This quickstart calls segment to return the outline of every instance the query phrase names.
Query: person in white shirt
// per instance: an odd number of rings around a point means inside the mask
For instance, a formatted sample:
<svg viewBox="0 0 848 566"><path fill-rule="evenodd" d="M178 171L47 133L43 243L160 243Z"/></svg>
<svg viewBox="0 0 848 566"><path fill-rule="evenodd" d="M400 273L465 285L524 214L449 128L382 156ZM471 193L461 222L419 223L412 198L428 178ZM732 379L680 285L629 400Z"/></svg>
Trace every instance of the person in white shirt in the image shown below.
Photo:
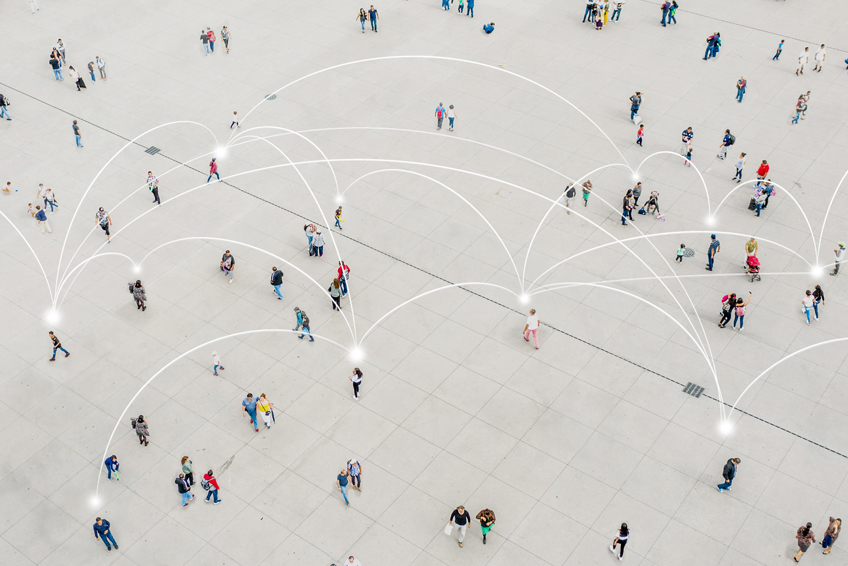
<svg viewBox="0 0 848 566"><path fill-rule="evenodd" d="M840 264L844 256L845 250L845 242L838 242L838 249L834 250L835 255L834 268L833 272L829 275L836 276L838 273Z"/></svg>
<svg viewBox="0 0 848 566"><path fill-rule="evenodd" d="M803 74L803 70L805 65L808 61L809 55L809 47L805 47L804 52L803 50L799 56L799 66L796 71L796 75Z"/></svg>
<svg viewBox="0 0 848 566"><path fill-rule="evenodd" d="M103 80L106 80L105 65L105 61L98 56L96 58L96 65L99 71L100 75Z"/></svg>
<svg viewBox="0 0 848 566"><path fill-rule="evenodd" d="M530 316L528 316L523 334L526 341L529 341L529 337L531 333L533 335L536 349L539 349L539 343L537 333L540 324L540 320L536 313L535 309L530 309Z"/></svg>
<svg viewBox="0 0 848 566"><path fill-rule="evenodd" d="M344 566L362 566L359 560L354 558L354 556L350 555L347 562L345 562Z"/></svg>
<svg viewBox="0 0 848 566"><path fill-rule="evenodd" d="M810 312L813 308L814 299L810 290L806 290L805 296L802 300L802 308L806 318L808 326L811 325L811 319Z"/></svg>
<svg viewBox="0 0 848 566"><path fill-rule="evenodd" d="M39 184L39 187L37 193L37 199L40 201L44 201L44 207L46 208L47 205L46 200L46 189L43 184Z"/></svg>
<svg viewBox="0 0 848 566"><path fill-rule="evenodd" d="M453 105L450 105L448 111L447 110L447 115L449 122L449 131L453 131L454 129L454 121L456 117L456 114Z"/></svg>
<svg viewBox="0 0 848 566"><path fill-rule="evenodd" d="M161 205L161 203L158 192L158 178L152 174L152 171L148 171L147 184L149 189L152 193L154 197L153 203L157 203Z"/></svg>
<svg viewBox="0 0 848 566"><path fill-rule="evenodd" d="M221 370L225 369L222 363L220 356L218 355L217 351L212 351L213 365L214 363L213 373L214 377L219 375L217 372L220 367Z"/></svg>
<svg viewBox="0 0 848 566"><path fill-rule="evenodd" d="M815 64L814 71L821 72L826 55L826 51L825 44L821 44L820 48L815 54L816 66Z"/></svg>

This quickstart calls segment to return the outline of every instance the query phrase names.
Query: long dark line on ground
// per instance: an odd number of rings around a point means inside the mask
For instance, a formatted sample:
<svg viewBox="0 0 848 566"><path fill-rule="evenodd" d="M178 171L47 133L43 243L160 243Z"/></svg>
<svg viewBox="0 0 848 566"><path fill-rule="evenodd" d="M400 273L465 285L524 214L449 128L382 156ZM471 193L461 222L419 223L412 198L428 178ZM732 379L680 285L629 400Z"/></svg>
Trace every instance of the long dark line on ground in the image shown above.
<svg viewBox="0 0 848 566"><path fill-rule="evenodd" d="M472 290L458 285L448 280L343 233L337 235L427 275L433 278L454 286L475 296L499 306L507 310L523 316L523 312L478 293ZM635 362L549 324L544 325L559 333L571 338L659 377L682 388L685 384ZM16 92L114 136L146 149L144 145L127 138L108 129L4 83L0 82L1 85ZM793 436L844 458L848 459L848 456L774 423L736 407L735 411L755 419ZM219 182L247 195L309 222L326 229L330 228L303 215L232 184L225 180ZM205 172L160 152L156 154L168 160L181 165L205 176ZM702 396L732 409L730 404L706 394Z"/></svg>

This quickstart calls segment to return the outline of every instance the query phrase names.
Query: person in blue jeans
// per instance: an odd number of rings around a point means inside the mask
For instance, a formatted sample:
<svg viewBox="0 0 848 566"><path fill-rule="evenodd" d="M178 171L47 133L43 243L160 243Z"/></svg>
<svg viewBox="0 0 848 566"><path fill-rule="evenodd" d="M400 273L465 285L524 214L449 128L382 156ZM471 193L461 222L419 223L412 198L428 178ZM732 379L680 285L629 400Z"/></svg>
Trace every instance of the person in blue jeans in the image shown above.
<svg viewBox="0 0 848 566"><path fill-rule="evenodd" d="M662 11L662 18L661 23L663 27L667 26L666 22L671 5L669 1L664 1L661 7Z"/></svg>
<svg viewBox="0 0 848 566"><path fill-rule="evenodd" d="M732 458L728 460L723 469L723 477L725 482L717 486L718 490L721 491L725 490L730 491L733 480L737 473L737 467L741 462L741 458Z"/></svg>
<svg viewBox="0 0 848 566"><path fill-rule="evenodd" d="M252 393L248 393L246 398L242 401L243 416L249 415L251 419L250 422L254 427L256 432L259 431L258 427L258 423L256 411L256 400L253 396Z"/></svg>
<svg viewBox="0 0 848 566"><path fill-rule="evenodd" d="M742 76L737 82L737 94L736 98L739 103L741 103L747 87L747 81Z"/></svg>
<svg viewBox="0 0 848 566"><path fill-rule="evenodd" d="M743 327L744 321L744 317L746 312L746 308L752 298L750 292L748 301L744 301L740 298L737 298L737 303L734 312L734 317L733 328L735 328L737 320L739 321L739 330L741 331Z"/></svg>
<svg viewBox="0 0 848 566"><path fill-rule="evenodd" d="M377 33L377 21L379 17L378 11L371 5L368 11L369 16L372 30Z"/></svg>
<svg viewBox="0 0 848 566"><path fill-rule="evenodd" d="M210 498L213 498L213 504L215 505L219 504L222 500L218 498L218 492L220 488L215 477L214 478L213 470L210 469L205 475L204 473L203 479L209 484L209 488L206 499L206 502L210 502Z"/></svg>
<svg viewBox="0 0 848 566"><path fill-rule="evenodd" d="M49 335L53 343L53 355L50 361L55 361L55 358L57 350L60 350L65 353L65 357L71 356L69 352L63 348L59 339L52 331L49 331Z"/></svg>
<svg viewBox="0 0 848 566"><path fill-rule="evenodd" d="M719 34L715 32L708 40L708 45L703 59L706 60L710 58L715 56L717 51L717 45Z"/></svg>
<svg viewBox="0 0 848 566"><path fill-rule="evenodd" d="M591 23L592 21L592 13L594 9L595 3L594 5L594 0L586 0L586 7L583 18L583 23L585 23L588 17Z"/></svg>
<svg viewBox="0 0 848 566"><path fill-rule="evenodd" d="M449 11L450 9L450 0L442 0L442 6L445 11Z"/></svg>
<svg viewBox="0 0 848 566"><path fill-rule="evenodd" d="M713 269L715 254L720 251L720 242L716 239L716 235L712 233L711 238L711 242L708 251L708 259L707 270L712 271Z"/></svg>
<svg viewBox="0 0 848 566"><path fill-rule="evenodd" d="M622 8L622 6L626 1L615 1L615 7L611 16L610 21L619 21Z"/></svg>
<svg viewBox="0 0 848 566"><path fill-rule="evenodd" d="M474 2L474 0L468 0L467 3L467 15L473 18Z"/></svg>
<svg viewBox="0 0 848 566"><path fill-rule="evenodd" d="M776 54L774 55L773 60L773 61L778 60L782 52L785 41L786 40L781 40L777 48Z"/></svg>
<svg viewBox="0 0 848 566"><path fill-rule="evenodd" d="M104 543L108 551L111 551L111 545L114 545L116 550L119 548L111 532L109 521L105 520L100 517L97 517L93 529L95 539L100 538Z"/></svg>
<svg viewBox="0 0 848 566"><path fill-rule="evenodd" d="M106 459L104 463L107 469L107 478L110 482L112 479L112 473L115 472L116 477L119 470L119 464L115 455L113 455Z"/></svg>
<svg viewBox="0 0 848 566"><path fill-rule="evenodd" d="M348 470L345 468L341 470L341 471L337 477L337 488L342 494L344 498L346 505L349 505L349 502L347 494L347 487L349 482L348 477Z"/></svg>

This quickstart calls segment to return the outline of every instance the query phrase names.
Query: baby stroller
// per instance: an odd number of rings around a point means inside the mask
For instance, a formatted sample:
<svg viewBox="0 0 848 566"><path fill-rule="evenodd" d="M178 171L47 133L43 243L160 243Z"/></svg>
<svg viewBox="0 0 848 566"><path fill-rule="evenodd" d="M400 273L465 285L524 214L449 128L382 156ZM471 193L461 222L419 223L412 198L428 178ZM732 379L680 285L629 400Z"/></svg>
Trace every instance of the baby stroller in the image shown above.
<svg viewBox="0 0 848 566"><path fill-rule="evenodd" d="M757 257L752 255L747 258L747 264L746 273L751 275L751 281L761 281L760 270L760 263Z"/></svg>

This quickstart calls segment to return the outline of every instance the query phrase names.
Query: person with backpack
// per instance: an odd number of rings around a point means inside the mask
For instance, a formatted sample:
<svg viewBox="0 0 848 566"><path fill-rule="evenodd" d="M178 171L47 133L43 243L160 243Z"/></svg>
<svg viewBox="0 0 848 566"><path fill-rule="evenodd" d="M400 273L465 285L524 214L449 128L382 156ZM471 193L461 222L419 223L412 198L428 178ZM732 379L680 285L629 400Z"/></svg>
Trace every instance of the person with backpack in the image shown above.
<svg viewBox="0 0 848 566"><path fill-rule="evenodd" d="M735 143L735 136L732 136L729 129L727 129L724 136L717 155L720 159L724 160L727 155L727 148Z"/></svg>
<svg viewBox="0 0 848 566"><path fill-rule="evenodd" d="M359 368L355 367L350 377L349 378L352 383L353 389L353 399L359 401L359 391L361 383L363 376L363 374Z"/></svg>
<svg viewBox="0 0 848 566"><path fill-rule="evenodd" d="M360 462L353 456L347 463L351 485L352 488L357 490L361 492L361 482L362 466Z"/></svg>
<svg viewBox="0 0 848 566"><path fill-rule="evenodd" d="M480 511L475 517L480 523L483 539L483 545L487 544L487 536L496 520L494 512L488 508Z"/></svg>
<svg viewBox="0 0 848 566"><path fill-rule="evenodd" d="M350 277L350 268L343 261L339 261L339 265L337 273L341 288L343 298L348 292L347 281Z"/></svg>
<svg viewBox="0 0 848 566"><path fill-rule="evenodd" d="M209 502L212 497L214 500L213 505L216 505L223 501L218 498L219 485L213 473L213 470L210 469L203 477L200 483L202 488L208 492L205 501Z"/></svg>
<svg viewBox="0 0 848 566"><path fill-rule="evenodd" d="M725 328L727 322L729 322L734 310L737 298L735 293L728 294L722 298L721 318L718 324L719 328Z"/></svg>
<svg viewBox="0 0 848 566"><path fill-rule="evenodd" d="M564 192L565 206L567 209L570 208L570 205L576 195L576 189L573 183L569 183ZM571 214L569 210L565 210L569 216Z"/></svg>
<svg viewBox="0 0 848 566"><path fill-rule="evenodd" d="M630 97L631 106L630 109L630 120L632 121L636 115L638 115L642 100L642 92L637 91L635 94Z"/></svg>
<svg viewBox="0 0 848 566"><path fill-rule="evenodd" d="M190 493L191 486L189 484L186 480L184 474L181 472L174 482L178 486L178 491L181 496L181 507L185 508L193 500L195 496Z"/></svg>
<svg viewBox="0 0 848 566"><path fill-rule="evenodd" d="M270 282L273 287L273 291L277 296L278 300L282 300L285 298L281 293L280 289L283 282L283 273L280 269L279 271L275 265L272 269L272 272Z"/></svg>
<svg viewBox="0 0 848 566"><path fill-rule="evenodd" d="M741 331L743 327L744 321L744 317L746 313L746 308L750 301L753 294L749 292L749 298L747 301L743 301L741 298L737 298L734 314L733 328L735 329L737 320L739 321L739 331Z"/></svg>
<svg viewBox="0 0 848 566"><path fill-rule="evenodd" d="M741 103L744 95L746 91L747 83L743 75L737 82L737 94L736 98L739 103Z"/></svg>
<svg viewBox="0 0 848 566"><path fill-rule="evenodd" d="M120 481L118 474L119 469L119 465L116 455L113 455L105 460L104 464L107 470L107 479L112 482L112 473L114 472L117 480Z"/></svg>
<svg viewBox="0 0 848 566"><path fill-rule="evenodd" d="M131 425L138 437L141 445L148 446L149 443L148 438L149 437L148 420L143 415L139 415L138 418L131 418Z"/></svg>
<svg viewBox="0 0 848 566"><path fill-rule="evenodd" d="M310 342L314 342L314 339L311 334L310 329L310 321L308 315L303 311L298 309L294 309L298 312L298 320L300 325L302 329L302 333L298 338L303 339L305 334L310 336Z"/></svg>
<svg viewBox="0 0 848 566"><path fill-rule="evenodd" d="M242 408L243 416L250 416L250 423L255 427L255 432L259 432L258 426L257 411L256 409L257 405L257 400L253 397L252 393L248 393L242 404Z"/></svg>
<svg viewBox="0 0 848 566"><path fill-rule="evenodd" d="M441 101L435 111L435 117L437 117L437 130L441 129L444 118L446 111Z"/></svg>
<svg viewBox="0 0 848 566"><path fill-rule="evenodd" d="M145 290L140 280L138 280L134 283L128 282L129 290L137 304L137 309L146 310L146 305L144 304L147 299L146 298Z"/></svg>

